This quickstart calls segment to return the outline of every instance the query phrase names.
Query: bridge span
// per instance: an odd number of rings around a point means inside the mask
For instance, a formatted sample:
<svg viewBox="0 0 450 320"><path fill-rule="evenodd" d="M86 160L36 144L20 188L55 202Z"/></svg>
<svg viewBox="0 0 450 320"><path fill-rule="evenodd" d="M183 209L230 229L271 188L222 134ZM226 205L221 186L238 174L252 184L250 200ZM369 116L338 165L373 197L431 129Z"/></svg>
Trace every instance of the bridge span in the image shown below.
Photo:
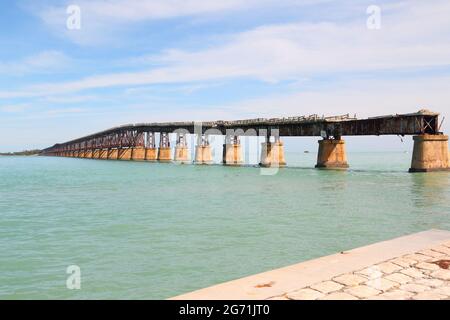
<svg viewBox="0 0 450 320"><path fill-rule="evenodd" d="M197 136L197 142L194 162L198 164L212 164L212 155L208 135L225 135L225 141L223 148L223 164L228 165L239 165L243 164L240 140L241 136L264 136L266 141L262 143L260 165L267 167L278 167L285 166L284 147L281 137L288 136L320 136L316 168L333 169L344 169L348 167L343 136L386 135L413 135L414 145L410 172L445 171L450 170L448 147L448 136L440 132L439 114L426 110L421 110L415 113L390 115L358 119L349 115L326 117L317 115L282 118L264 118L230 121L186 122L144 123L123 125L52 146L42 151L41 155L48 156L73 157L95 159L154 161L168 162L173 161L184 163L190 162L186 134L193 134ZM176 134L176 143L173 157L169 134ZM160 138L157 146L157 134Z"/></svg>

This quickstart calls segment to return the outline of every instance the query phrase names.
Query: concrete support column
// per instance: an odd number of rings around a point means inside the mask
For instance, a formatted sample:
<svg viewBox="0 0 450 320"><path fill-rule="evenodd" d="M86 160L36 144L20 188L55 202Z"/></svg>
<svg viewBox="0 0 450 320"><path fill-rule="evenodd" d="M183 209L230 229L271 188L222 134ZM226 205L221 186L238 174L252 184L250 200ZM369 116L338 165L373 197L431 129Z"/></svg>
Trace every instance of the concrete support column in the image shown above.
<svg viewBox="0 0 450 320"><path fill-rule="evenodd" d="M112 148L114 149L109 149L108 152L107 159L110 160L117 160L118 158L118 149L116 148Z"/></svg>
<svg viewBox="0 0 450 320"><path fill-rule="evenodd" d="M172 159L170 143L169 137L169 133L162 133L164 132L160 133L160 146L158 152L158 156L157 160L161 162L170 162Z"/></svg>
<svg viewBox="0 0 450 320"><path fill-rule="evenodd" d="M132 148L125 148L121 149L118 149L118 160L131 160L132 152Z"/></svg>
<svg viewBox="0 0 450 320"><path fill-rule="evenodd" d="M146 148L145 152L145 160L150 161L156 161L158 157L158 148Z"/></svg>
<svg viewBox="0 0 450 320"><path fill-rule="evenodd" d="M349 166L347 162L347 158L345 148L345 141L341 139L324 139L319 141L319 148L317 161L316 168L329 169L347 169Z"/></svg>
<svg viewBox="0 0 450 320"><path fill-rule="evenodd" d="M147 161L156 161L158 157L158 148L156 147L155 136L154 132L147 132L146 135L146 140L145 159Z"/></svg>
<svg viewBox="0 0 450 320"><path fill-rule="evenodd" d="M450 171L448 144L448 136L436 134L437 135L425 134L423 135L413 136L414 144L411 166L408 172L418 172L441 171Z"/></svg>
<svg viewBox="0 0 450 320"><path fill-rule="evenodd" d="M189 150L187 146L186 138L185 134L177 134L177 143L175 148L175 152L174 161L175 161L179 163L189 163L190 161L190 157Z"/></svg>
<svg viewBox="0 0 450 320"><path fill-rule="evenodd" d="M87 149L89 150L86 150L85 154L85 158L90 158L88 159L92 158L93 151L92 150L92 149Z"/></svg>
<svg viewBox="0 0 450 320"><path fill-rule="evenodd" d="M199 137L199 141L196 147L195 158L195 163L198 164L212 164L213 162L211 148L207 137L204 136L200 136L202 137Z"/></svg>
<svg viewBox="0 0 450 320"><path fill-rule="evenodd" d="M282 167L286 165L284 153L284 146L283 142L278 138L280 137L275 137L275 142L270 142L270 137L267 137L267 142L262 143L261 155L260 166L265 167Z"/></svg>
<svg viewBox="0 0 450 320"><path fill-rule="evenodd" d="M104 160L108 159L108 155L109 149L100 149L99 154L99 159L103 159Z"/></svg>
<svg viewBox="0 0 450 320"><path fill-rule="evenodd" d="M135 161L141 161L145 160L146 151L144 147L134 147L132 150L132 155L131 159Z"/></svg>
<svg viewBox="0 0 450 320"><path fill-rule="evenodd" d="M223 164L226 165L234 166L238 166L243 164L242 155L242 153L240 141L238 136L231 137L226 135L225 139L225 143L223 146Z"/></svg>
<svg viewBox="0 0 450 320"><path fill-rule="evenodd" d="M93 157L91 158L95 159L99 159L100 153L100 149L94 149L93 153Z"/></svg>

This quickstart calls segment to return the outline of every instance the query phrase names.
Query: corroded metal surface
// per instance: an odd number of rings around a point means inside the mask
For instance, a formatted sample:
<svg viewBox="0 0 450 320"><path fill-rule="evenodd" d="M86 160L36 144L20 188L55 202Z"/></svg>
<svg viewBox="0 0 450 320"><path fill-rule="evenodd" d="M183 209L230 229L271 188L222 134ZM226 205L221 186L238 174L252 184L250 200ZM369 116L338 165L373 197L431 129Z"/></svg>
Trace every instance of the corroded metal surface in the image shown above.
<svg viewBox="0 0 450 320"><path fill-rule="evenodd" d="M439 134L439 114L426 110L422 110L416 113L391 115L360 119L346 115L327 117L315 115L283 118L273 118L269 119L263 118L229 121L190 122L142 123L125 125L113 128L50 147L44 150L42 154L51 154L57 152L109 148L133 148L146 146L146 136L155 132L168 133L181 130L185 133L208 134L218 134L238 136L243 135L262 135L267 136L271 135L288 136L312 136L333 137L371 135L402 135Z"/></svg>

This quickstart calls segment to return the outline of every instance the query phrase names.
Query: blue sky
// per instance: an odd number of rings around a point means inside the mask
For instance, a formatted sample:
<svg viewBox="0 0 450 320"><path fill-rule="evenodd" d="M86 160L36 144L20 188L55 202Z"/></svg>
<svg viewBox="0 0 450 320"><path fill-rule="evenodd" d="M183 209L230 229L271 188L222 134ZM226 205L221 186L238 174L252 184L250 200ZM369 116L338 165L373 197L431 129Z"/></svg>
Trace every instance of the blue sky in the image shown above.
<svg viewBox="0 0 450 320"><path fill-rule="evenodd" d="M84 0L58 1L4 0L0 5L0 151L40 148L117 125L128 123L179 120L204 120L322 114L331 115L349 113L362 117L416 111L424 107L449 116L450 80L450 3L446 0L423 1L277 0ZM77 5L81 11L81 29L69 30L65 24L70 15L65 11L69 5ZM380 30L367 29L367 7L377 5L381 10ZM379 147L400 148L397 137L386 140L377 139ZM443 129L448 132L449 125L444 123Z"/></svg>

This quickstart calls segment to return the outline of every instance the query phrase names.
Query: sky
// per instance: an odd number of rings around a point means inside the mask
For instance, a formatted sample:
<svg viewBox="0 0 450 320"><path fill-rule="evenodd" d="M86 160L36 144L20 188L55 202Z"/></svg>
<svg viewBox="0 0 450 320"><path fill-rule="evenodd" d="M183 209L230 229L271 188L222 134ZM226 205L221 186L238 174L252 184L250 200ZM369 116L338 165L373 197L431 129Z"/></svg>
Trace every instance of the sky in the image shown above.
<svg viewBox="0 0 450 320"><path fill-rule="evenodd" d="M0 152L45 147L122 124L167 121L191 121L292 116L316 114L327 115L355 114L360 118L430 109L450 118L450 0L369 0L80 0L62 1L2 0L0 4ZM410 147L410 136L405 144L397 137L360 140L352 145L355 150L372 148L398 150ZM450 120L443 123L442 131L450 132Z"/></svg>

